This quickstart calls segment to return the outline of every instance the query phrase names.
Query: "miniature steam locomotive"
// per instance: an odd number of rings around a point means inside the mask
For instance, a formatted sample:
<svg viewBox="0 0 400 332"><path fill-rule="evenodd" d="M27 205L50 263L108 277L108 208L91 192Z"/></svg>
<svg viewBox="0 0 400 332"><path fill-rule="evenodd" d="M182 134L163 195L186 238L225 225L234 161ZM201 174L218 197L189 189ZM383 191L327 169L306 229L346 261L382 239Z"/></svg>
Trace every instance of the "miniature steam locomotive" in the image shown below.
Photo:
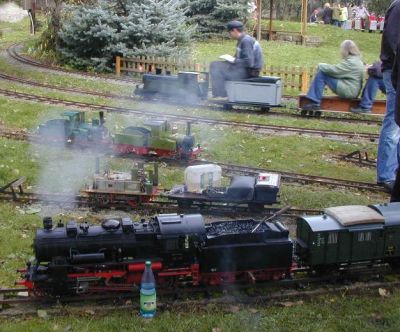
<svg viewBox="0 0 400 332"><path fill-rule="evenodd" d="M90 123L85 121L85 112L79 111L67 111L63 113L66 119L52 119L39 126L38 131L39 136L43 138L44 142L59 143L69 147L90 148L114 151L120 154L133 154L149 156L168 157L187 160L196 158L201 151L200 146L195 146L195 139L191 131L190 123L187 124L186 134L180 134L172 130L170 124L165 120L156 120L147 122L144 126L130 126L110 137L107 127L105 125L104 112L99 112L99 119L92 119Z"/></svg>
<svg viewBox="0 0 400 332"><path fill-rule="evenodd" d="M127 127L120 133L115 134L113 138L113 146L115 151L122 154L129 154L131 153L139 155L166 157L174 157L187 160L195 158L201 151L200 146L195 147L195 139L191 132L191 124L187 123L186 135L173 132L169 123L165 120L153 120L145 123L145 127Z"/></svg>
<svg viewBox="0 0 400 332"><path fill-rule="evenodd" d="M61 222L54 227L51 217L43 219L43 229L38 230L34 241L35 261L28 263L27 268L20 271L23 279L18 284L26 287L32 295L57 295L114 292L129 292L139 284L146 260L151 260L159 288L183 285L220 285L232 283L252 283L285 278L296 272L298 266L304 271L343 275L354 267L358 269L362 266L369 268L379 264L398 264L400 260L400 202L367 206L347 206L327 209L323 215L299 217L297 221L297 236L295 248L288 231L280 222L257 221L250 219L205 224L201 214L187 215L165 214L137 223L128 218L104 220L100 225L92 226L85 222L79 224L72 220L64 226Z"/></svg>
<svg viewBox="0 0 400 332"><path fill-rule="evenodd" d="M120 172L107 170L100 174L99 159L96 159L96 173L94 174L92 183L86 186L81 192L89 197L89 206L100 208L120 207L125 208L129 207L133 208L143 203L149 202L158 195L158 164L154 162L153 169L146 171L143 163L138 163L137 167L133 167L130 172Z"/></svg>
<svg viewBox="0 0 400 332"><path fill-rule="evenodd" d="M104 112L99 112L99 119L92 119L91 122L87 122L85 118L85 112L79 111L66 111L62 115L65 117L61 119L52 119L43 124L39 125L38 130L39 135L47 142L58 143L68 146L89 147L93 148L96 147L106 146L111 143L108 130L104 125L105 122L104 117Z"/></svg>
<svg viewBox="0 0 400 332"><path fill-rule="evenodd" d="M168 71L165 75L161 74L161 70L157 70L155 74L144 74L142 79L143 81L142 87L138 85L134 91L135 95L143 96L146 99L153 99L172 100L190 104L197 104L208 98L209 78L208 73L192 72L180 72L176 75L171 75ZM228 81L225 86L228 97L226 101L217 101L222 104L225 109L229 109L236 105L244 105L258 107L265 111L272 107L281 106L282 88L281 79L278 77L272 77L264 76L236 81Z"/></svg>

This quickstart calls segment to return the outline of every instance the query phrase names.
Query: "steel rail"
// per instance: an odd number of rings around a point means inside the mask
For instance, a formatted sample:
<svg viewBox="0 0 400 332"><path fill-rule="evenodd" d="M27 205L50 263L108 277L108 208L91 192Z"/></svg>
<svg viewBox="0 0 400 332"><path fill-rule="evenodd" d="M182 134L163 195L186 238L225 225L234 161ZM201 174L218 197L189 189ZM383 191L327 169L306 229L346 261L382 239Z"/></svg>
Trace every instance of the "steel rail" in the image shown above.
<svg viewBox="0 0 400 332"><path fill-rule="evenodd" d="M96 91L86 90L68 87L62 87L30 80L18 77L11 76L6 74L0 73L0 79L17 83L59 91L99 97L120 100L135 101L139 99L132 96L118 94L97 92ZM238 113L258 115L266 114L281 117L288 117L304 119L302 115L285 112L270 111L266 112L255 110L239 108L235 108L231 110L225 110L220 106L215 105L211 102L205 103L201 103L197 105L187 105L175 102L168 101L168 104L178 105L179 106L200 107L215 111L218 111L226 113ZM325 121L349 123L364 123L370 125L381 125L383 121L375 119L367 119L345 118L329 116L324 115L323 117L317 118ZM153 104L156 102L143 99L140 99L141 102ZM290 109L294 109L291 106Z"/></svg>
<svg viewBox="0 0 400 332"><path fill-rule="evenodd" d="M111 78L105 75L89 73L67 69L61 67L53 66L22 56L16 51L16 47L19 44L15 44L8 48L7 51L8 55L15 60L34 66L41 67L57 71L72 73L79 75L86 76L103 78L113 80L128 82L134 84L142 83L141 81L121 78ZM110 94L106 93L101 93L85 90L70 88L55 87L49 84L45 84L2 74L1 78L15 81L20 83L43 87L51 89L56 89L62 91L76 93L91 95L108 98L114 98L130 100L135 100L131 96ZM338 117L324 114L323 116L318 118L327 121L332 121L354 123L379 124L383 123L381 119L349 118ZM228 111L224 109L224 112L239 113L254 114L258 115L264 113L260 111L240 108L236 108ZM268 111L267 113L272 115L289 117L302 118L302 119L307 118L298 114L274 111ZM203 107L210 109L214 109L221 110L221 107L216 107L211 103L197 105ZM297 99L291 96L285 96L286 99ZM288 109L297 110L297 108L287 107ZM308 117L312 119L314 117Z"/></svg>
<svg viewBox="0 0 400 332"><path fill-rule="evenodd" d="M281 174L283 180L288 182L306 184L314 184L325 185L334 187L347 188L377 192L385 192L384 188L374 183L356 181L313 175L270 169L233 164L218 162L220 161L200 160L194 160L191 164L200 164L215 163L221 166L227 174L242 174L256 176L260 173L267 172L273 172ZM0 127L0 137L3 137L11 139L36 142L41 143L40 137L37 135L28 133L25 131L21 131L10 129ZM148 160L148 158L137 156L116 156L123 158L131 158L143 160ZM178 163L180 167L182 164L175 160L164 158L159 161L163 161L173 163ZM149 159L154 161L154 157Z"/></svg>
<svg viewBox="0 0 400 332"><path fill-rule="evenodd" d="M128 114L133 114L141 116L172 119L178 121L189 121L193 123L199 123L209 125L216 125L249 129L263 133L296 133L300 135L310 135L328 138L343 139L350 139L365 140L373 142L378 141L379 135L371 133L360 133L343 131L327 130L323 130L285 126L261 124L246 122L214 119L195 116L182 115L170 113L162 113L154 112L142 109L134 109L122 107L111 106L80 102L30 94L3 89L0 89L0 94L9 97L21 99L36 102L51 104L63 105L69 107L78 107L87 110L97 110L106 111L111 113Z"/></svg>
<svg viewBox="0 0 400 332"><path fill-rule="evenodd" d="M21 45L19 42L10 46L6 51L9 56L13 59L21 63L36 67L54 71L59 72L76 75L83 77L90 78L98 78L119 83L138 83L138 81L130 79L123 78L113 77L103 74L84 72L76 70L68 69L61 67L43 63L44 62L37 61L31 58L25 57L21 55L17 52L16 48L20 47Z"/></svg>

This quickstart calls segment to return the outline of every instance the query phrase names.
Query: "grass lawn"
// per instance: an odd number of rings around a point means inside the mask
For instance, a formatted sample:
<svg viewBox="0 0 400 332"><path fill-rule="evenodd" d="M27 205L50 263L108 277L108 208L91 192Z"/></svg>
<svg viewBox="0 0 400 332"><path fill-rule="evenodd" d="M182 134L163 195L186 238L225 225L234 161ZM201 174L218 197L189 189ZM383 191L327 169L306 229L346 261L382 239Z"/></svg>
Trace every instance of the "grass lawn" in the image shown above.
<svg viewBox="0 0 400 332"><path fill-rule="evenodd" d="M252 331L297 331L301 332L316 331L397 331L400 323L400 295L397 291L388 298L380 298L376 295L366 296L351 296L344 294L320 297L306 303L296 302L290 307L247 307L210 305L204 308L188 307L178 311L168 310L158 313L156 318L148 321L138 317L136 311L126 310L117 310L100 314L83 311L80 315L69 315L67 306L64 316L58 317L20 319L0 320L3 332L46 331L163 331L229 332Z"/></svg>
<svg viewBox="0 0 400 332"><path fill-rule="evenodd" d="M144 321L131 310L118 310L94 315L84 312L80 315L70 313L67 306L63 315L44 319L31 317L0 319L1 331L126 331L130 330L159 331L207 331L214 332L237 331L373 331L380 330L397 331L400 323L400 293L396 291L386 299L376 296L348 296L344 294L319 297L309 302L295 304L289 307L268 307L254 306L235 308L211 305L200 308L192 307L179 310L169 309L162 311L152 321ZM194 125L193 130L199 143L206 148L203 157L211 160L362 181L375 182L375 170L337 161L335 156L366 148L374 156L377 144L340 141L292 135L264 135L246 130L215 126ZM57 192L70 188L76 191L93 173L95 154L68 151L0 138L0 185L22 175L27 176L27 187L36 188L39 184ZM273 116L221 112L198 108L105 99L61 92L6 82L0 80L0 88L46 96L147 110L159 113L161 118L164 113L183 114L246 122L379 133L379 126L373 126ZM342 39L352 39L360 45L365 61L371 64L378 56L381 35L342 30L329 26L315 26L309 28L309 34L322 36L323 42L319 48L313 48L278 42L262 42L268 66L304 66L313 67L319 62L339 62L338 48ZM15 270L23 266L33 254L31 246L35 230L41 226L40 214L23 214L16 204L0 202L0 286L12 287L16 277ZM301 208L322 208L335 205L356 204L369 204L387 201L387 195L380 193L371 193L340 189L333 190L328 187L290 184L284 183L281 192L281 203ZM75 77L57 73L49 73L11 64L0 56L0 72L55 85L80 88L95 91L129 94L133 87ZM8 99L0 95L0 120L3 125L16 128L26 128L32 131L41 123L60 114L66 108ZM234 52L234 41L220 41L194 42L192 50L193 57L198 61L210 62L222 54ZM28 34L28 19L16 24L0 23L0 29L5 29L4 36L0 41L0 50L14 42L28 39L31 46L35 38ZM160 183L165 189L183 181L183 169L162 164L160 168ZM128 125L142 123L146 116L128 116L107 114L107 125L113 133ZM104 156L101 163L117 170L129 170L132 166L130 160ZM279 30L300 30L299 23L275 22L275 28ZM76 210L59 217L66 219L73 216ZM179 123L179 129L184 131L184 123Z"/></svg>
<svg viewBox="0 0 400 332"><path fill-rule="evenodd" d="M341 42L346 39L350 39L356 42L362 52L363 58L366 63L371 63L375 61L379 58L381 34L344 30L333 26L318 25L314 26L309 26L308 34L312 36L320 36L322 40L320 47L309 47L285 42L273 41L272 42L262 41L261 43L264 53L266 65L279 66L292 66L315 67L319 62L335 63L340 61L339 48ZM227 53L232 55L235 51L235 42L230 40L217 40L219 41L194 42L192 53L193 58L200 62L207 62L217 60L220 55ZM296 31L300 31L300 23L290 22L274 21L274 28L278 30Z"/></svg>

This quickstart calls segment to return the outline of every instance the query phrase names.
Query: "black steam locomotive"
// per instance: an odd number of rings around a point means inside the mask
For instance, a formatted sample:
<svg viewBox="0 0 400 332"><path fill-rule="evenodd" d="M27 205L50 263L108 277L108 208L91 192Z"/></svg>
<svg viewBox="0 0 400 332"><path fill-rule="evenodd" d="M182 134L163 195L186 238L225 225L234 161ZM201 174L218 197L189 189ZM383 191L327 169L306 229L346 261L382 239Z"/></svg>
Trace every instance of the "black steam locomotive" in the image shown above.
<svg viewBox="0 0 400 332"><path fill-rule="evenodd" d="M344 273L354 267L400 264L400 202L367 206L347 206L326 209L324 215L299 217L297 221L297 235L295 249L287 229L279 222L256 221L251 219L205 224L200 214L187 215L165 214L137 224L129 219L109 219L96 226L70 220L65 227L62 223L54 227L51 218L45 218L43 228L37 231L34 245L36 260L20 271L24 279L17 284L25 286L31 294L44 295L57 295L130 291L139 284L146 260L151 260L159 287L172 287L184 284L197 285L217 285L233 283L253 283L262 281L282 279L292 274L299 267L304 271L326 273Z"/></svg>
<svg viewBox="0 0 400 332"><path fill-rule="evenodd" d="M92 226L86 223L68 222L66 226L59 224L53 228L52 218L45 218L43 229L38 230L34 241L35 261L22 271L25 280L19 283L25 286L32 294L62 295L78 293L91 293L111 291L131 291L135 285L139 284L146 260L150 260L160 286L189 282L193 285L204 284L215 285L228 282L277 279L290 272L291 267L292 243L287 229L279 223L263 223L254 233L250 232L258 225L254 220L238 220L234 222L216 222L206 225L200 214L187 215L165 214L137 224L129 219L110 219L103 221L101 225Z"/></svg>

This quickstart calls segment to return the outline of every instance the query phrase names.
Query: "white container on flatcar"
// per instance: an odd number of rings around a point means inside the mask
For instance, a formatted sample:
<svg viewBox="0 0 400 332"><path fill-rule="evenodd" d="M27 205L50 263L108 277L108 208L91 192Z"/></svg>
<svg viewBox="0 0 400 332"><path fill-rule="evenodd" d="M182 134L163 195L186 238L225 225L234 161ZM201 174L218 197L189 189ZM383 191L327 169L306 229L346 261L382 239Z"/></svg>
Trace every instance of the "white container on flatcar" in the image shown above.
<svg viewBox="0 0 400 332"><path fill-rule="evenodd" d="M205 189L208 187L221 187L221 180L222 170L220 166L213 164L206 164L204 165L200 165L190 166L186 168L184 174L186 189L187 192L201 193Z"/></svg>

